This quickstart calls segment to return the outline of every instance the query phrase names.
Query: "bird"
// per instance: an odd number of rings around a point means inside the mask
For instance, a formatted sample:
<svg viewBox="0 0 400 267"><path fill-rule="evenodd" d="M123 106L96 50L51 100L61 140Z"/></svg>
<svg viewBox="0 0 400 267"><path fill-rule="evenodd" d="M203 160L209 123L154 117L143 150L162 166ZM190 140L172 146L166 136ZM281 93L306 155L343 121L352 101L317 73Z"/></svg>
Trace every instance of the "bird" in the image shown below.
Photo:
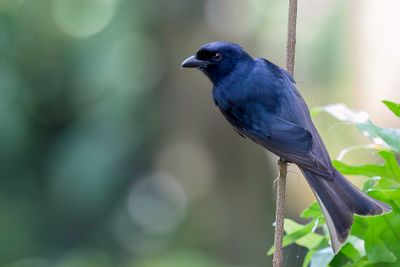
<svg viewBox="0 0 400 267"><path fill-rule="evenodd" d="M331 241L332 250L336 255L347 239L354 219L354 214L366 216L371 215L380 215L392 211L390 206L363 193L349 181L333 166L327 149L311 118L309 108L297 88L294 78L282 68L264 58L253 58L238 44L220 41L215 41L204 45L193 55L182 61L181 68L197 68L208 77L212 84L212 97L216 106L238 134L258 144L286 161L297 165L311 188L324 215Z"/></svg>

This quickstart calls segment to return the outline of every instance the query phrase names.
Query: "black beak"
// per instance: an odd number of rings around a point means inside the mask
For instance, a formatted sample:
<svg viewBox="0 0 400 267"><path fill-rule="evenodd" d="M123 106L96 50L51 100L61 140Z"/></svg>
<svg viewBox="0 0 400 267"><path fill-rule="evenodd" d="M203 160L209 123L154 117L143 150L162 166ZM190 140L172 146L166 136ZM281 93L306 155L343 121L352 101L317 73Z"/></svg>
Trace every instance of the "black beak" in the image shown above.
<svg viewBox="0 0 400 267"><path fill-rule="evenodd" d="M181 67L186 68L195 68L199 67L203 65L207 65L209 63L206 61L200 60L195 57L197 56L192 56L186 59L181 63Z"/></svg>

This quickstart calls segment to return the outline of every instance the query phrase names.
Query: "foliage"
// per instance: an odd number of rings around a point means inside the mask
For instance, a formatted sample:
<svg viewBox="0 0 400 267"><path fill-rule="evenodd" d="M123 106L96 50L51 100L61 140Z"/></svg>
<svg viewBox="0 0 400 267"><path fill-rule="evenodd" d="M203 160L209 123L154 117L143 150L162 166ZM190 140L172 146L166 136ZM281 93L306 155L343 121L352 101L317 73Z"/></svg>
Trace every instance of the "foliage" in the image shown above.
<svg viewBox="0 0 400 267"><path fill-rule="evenodd" d="M382 128L373 124L365 112L354 112L342 104L323 106L313 110L314 115L324 111L342 121L355 125L362 134L370 138L373 144L363 147L374 148L376 157L383 162L379 164L349 165L339 160L334 160L333 165L342 173L346 175L359 175L367 177L362 190L373 197L391 205L393 209L391 213L380 216L365 217L356 215L352 229L348 240L336 256L329 245L330 239L319 205L315 202L301 213L302 218L310 219L309 223L303 225L289 219L285 219L285 228L284 247L294 243L307 249L308 251L304 259L303 266L320 267L327 266L332 267L341 266L352 267L371 266L400 266L400 168L399 164L400 142L400 129ZM389 101L383 102L396 116L400 116L400 105ZM273 247L267 253L273 254ZM316 233L317 229L323 230ZM345 150L345 154L351 150Z"/></svg>

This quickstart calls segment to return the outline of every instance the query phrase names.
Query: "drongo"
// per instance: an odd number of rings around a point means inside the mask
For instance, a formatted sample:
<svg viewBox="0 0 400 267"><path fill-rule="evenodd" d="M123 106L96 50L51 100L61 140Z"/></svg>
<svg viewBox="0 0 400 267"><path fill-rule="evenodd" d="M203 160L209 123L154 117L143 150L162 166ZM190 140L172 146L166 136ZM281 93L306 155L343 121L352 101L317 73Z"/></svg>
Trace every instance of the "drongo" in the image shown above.
<svg viewBox="0 0 400 267"><path fill-rule="evenodd" d="M228 121L241 136L249 139L289 162L296 164L304 175L323 211L330 234L333 251L337 253L347 238L353 222L354 214L363 215L378 215L391 211L390 206L370 197L362 192L353 185L331 165L331 160L323 141L311 119L309 110L304 100L297 89L293 77L283 69L267 60L262 58L253 59L246 51L236 44L218 41L203 45L195 54L182 62L181 66L185 68L198 68L209 78L213 85L212 96L216 105Z"/></svg>

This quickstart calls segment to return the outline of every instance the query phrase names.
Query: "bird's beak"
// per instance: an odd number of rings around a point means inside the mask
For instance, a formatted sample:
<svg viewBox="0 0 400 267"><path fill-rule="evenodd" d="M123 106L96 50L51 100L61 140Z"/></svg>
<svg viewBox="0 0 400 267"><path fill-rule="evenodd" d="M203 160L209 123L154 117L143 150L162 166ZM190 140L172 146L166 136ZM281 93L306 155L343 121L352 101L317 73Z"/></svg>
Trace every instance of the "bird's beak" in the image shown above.
<svg viewBox="0 0 400 267"><path fill-rule="evenodd" d="M181 67L186 68L196 68L201 66L207 64L207 61L200 60L195 57L197 56L192 56L186 59L181 63Z"/></svg>

